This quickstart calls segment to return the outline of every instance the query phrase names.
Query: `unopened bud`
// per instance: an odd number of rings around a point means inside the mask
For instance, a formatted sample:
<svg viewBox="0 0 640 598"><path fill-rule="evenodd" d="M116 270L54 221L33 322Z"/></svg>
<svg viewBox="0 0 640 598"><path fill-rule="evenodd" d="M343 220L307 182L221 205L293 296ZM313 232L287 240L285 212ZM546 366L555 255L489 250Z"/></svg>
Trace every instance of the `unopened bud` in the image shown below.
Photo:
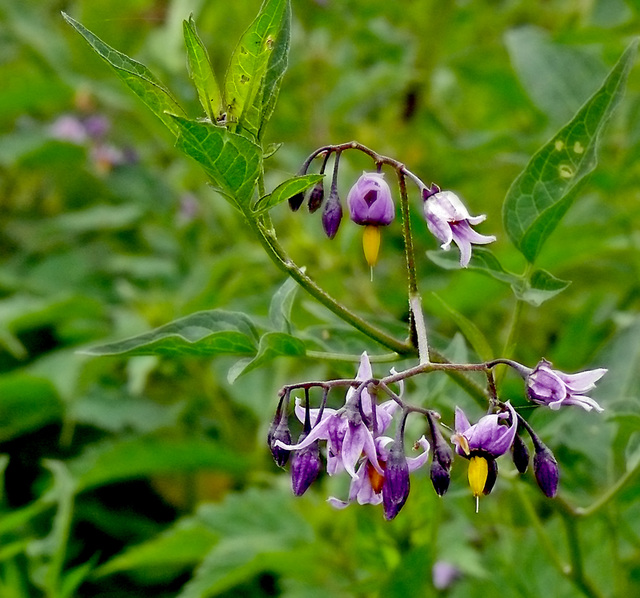
<svg viewBox="0 0 640 598"><path fill-rule="evenodd" d="M434 456L431 466L430 473L431 482L436 492L439 496L443 496L447 491L450 484L450 475L449 470L442 465Z"/></svg>
<svg viewBox="0 0 640 598"><path fill-rule="evenodd" d="M291 445L291 436L288 425L288 421L286 415L282 416L278 411L269 429L267 440L270 449L275 462L279 467L284 467L288 460L290 455L290 451L282 448L276 444L276 440L288 445Z"/></svg>
<svg viewBox="0 0 640 598"><path fill-rule="evenodd" d="M319 445L317 441L304 448L294 452L292 457L291 468L292 490L297 497L303 495L309 487L315 480L322 466L319 453ZM302 442L306 434L302 434L298 442Z"/></svg>
<svg viewBox="0 0 640 598"><path fill-rule="evenodd" d="M308 201L308 208L310 213L313 213L319 209L323 202L324 198L324 185L323 181L319 181L313 188L310 194Z"/></svg>
<svg viewBox="0 0 640 598"><path fill-rule="evenodd" d="M526 445L520 436L517 433L511 448L513 461L516 468L520 474L524 474L527 471L529 463L529 452Z"/></svg>
<svg viewBox="0 0 640 598"><path fill-rule="evenodd" d="M340 200L337 194L331 193L325 205L322 217L323 228L328 238L333 239L336 235L342 219L343 212Z"/></svg>
<svg viewBox="0 0 640 598"><path fill-rule="evenodd" d="M541 443L536 448L533 463L534 471L537 483L541 490L547 497L552 498L557 494L559 479L559 471L556 459L550 449Z"/></svg>
<svg viewBox="0 0 640 598"><path fill-rule="evenodd" d="M395 439L389 449L389 455L386 465L382 490L384 513L385 519L390 520L394 518L404 505L409 494L410 489L409 472L408 464L404 452L404 448L402 440Z"/></svg>
<svg viewBox="0 0 640 598"><path fill-rule="evenodd" d="M302 204L304 200L305 196L304 192L299 192L293 196L288 199L289 206L292 211L295 212L299 209Z"/></svg>

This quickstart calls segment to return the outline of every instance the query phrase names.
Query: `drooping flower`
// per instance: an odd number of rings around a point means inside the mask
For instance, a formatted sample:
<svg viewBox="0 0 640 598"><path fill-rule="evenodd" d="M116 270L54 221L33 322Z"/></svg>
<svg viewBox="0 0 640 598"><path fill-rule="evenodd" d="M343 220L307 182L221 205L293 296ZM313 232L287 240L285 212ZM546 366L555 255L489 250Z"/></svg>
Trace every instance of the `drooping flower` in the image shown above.
<svg viewBox="0 0 640 598"><path fill-rule="evenodd" d="M599 412L604 411L597 402L584 394L595 388L595 384L608 370L603 368L571 374L565 374L560 371L551 369L551 363L543 358L532 371L525 367L520 373L525 376L528 398L535 403L547 406L554 411L565 405L577 405L588 411L594 409Z"/></svg>
<svg viewBox="0 0 640 598"><path fill-rule="evenodd" d="M441 247L447 251L453 241L458 245L460 252L460 263L461 267L467 267L471 258L471 244L487 244L495 241L496 237L492 235L481 235L471 228L471 225L476 225L486 220L486 215L472 217L465 206L456 194L450 191L440 191L437 186L423 189L424 213L430 232L442 243Z"/></svg>
<svg viewBox="0 0 640 598"><path fill-rule="evenodd" d="M377 262L380 243L380 227L389 225L395 218L395 208L390 189L382 173L374 172L365 172L352 187L347 196L350 218L357 224L365 226L363 238L363 248L367 262L371 267Z"/></svg>
<svg viewBox="0 0 640 598"><path fill-rule="evenodd" d="M356 500L360 504L371 504L376 505L383 502L383 493L386 480L386 469L390 456L390 444L394 443L393 439L387 436L379 436L375 442L378 455L377 459L384 469L381 474L366 456L361 463L357 471L357 476L351 480L348 500L344 501L335 497L329 497L328 502L336 508L344 508ZM427 462L429 454L429 443L423 435L416 443L424 451L419 455L410 459L403 456L406 463L406 474L410 473L421 467ZM405 501L390 501L391 493L395 497L401 496L400 491L389 493L389 487L387 491L389 498L389 507L385 509L385 517L390 520L400 509ZM405 489L404 483L398 476L393 482L402 482L399 488L404 495ZM408 480L406 480L406 493L408 494Z"/></svg>
<svg viewBox="0 0 640 598"><path fill-rule="evenodd" d="M331 476L345 469L353 478L357 477L355 467L363 452L379 474L384 474L378 462L374 439L374 434L382 434L390 423L397 404L392 400L376 405L366 387L357 389L352 386L347 393L344 406L338 410L327 408L310 410L310 417L313 425L307 436L300 442L293 445L282 442L275 444L279 447L290 451L303 449L318 440L327 440L327 471ZM355 380L363 382L372 378L372 371L367 353L363 352ZM295 410L296 416L303 422L307 411L297 400Z"/></svg>
<svg viewBox="0 0 640 598"><path fill-rule="evenodd" d="M294 495L301 496L315 480L319 473L322 465L320 458L318 441L316 441L300 450L294 452L291 461L291 474L292 488Z"/></svg>
<svg viewBox="0 0 640 598"><path fill-rule="evenodd" d="M451 438L459 455L469 460L468 480L473 494L476 499L476 511L478 497L491 492L497 476L497 466L495 459L505 453L511 448L517 431L518 421L515 411L509 402L506 402L507 412L496 413L483 416L476 424L471 425L463 411L457 406L455 412L455 433Z"/></svg>

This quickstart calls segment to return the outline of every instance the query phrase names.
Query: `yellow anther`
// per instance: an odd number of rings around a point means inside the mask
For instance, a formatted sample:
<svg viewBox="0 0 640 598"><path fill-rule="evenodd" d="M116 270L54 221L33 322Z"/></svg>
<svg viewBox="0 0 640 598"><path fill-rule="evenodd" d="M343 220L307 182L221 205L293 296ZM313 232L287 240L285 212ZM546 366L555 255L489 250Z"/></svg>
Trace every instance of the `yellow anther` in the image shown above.
<svg viewBox="0 0 640 598"><path fill-rule="evenodd" d="M368 225L364 228L363 239L363 247L365 258L369 266L373 267L377 263L380 244L380 231L378 226Z"/></svg>
<svg viewBox="0 0 640 598"><path fill-rule="evenodd" d="M485 487L488 475L488 462L484 457L476 456L472 456L470 460L468 471L468 478L471 489L474 496L478 497L482 495Z"/></svg>

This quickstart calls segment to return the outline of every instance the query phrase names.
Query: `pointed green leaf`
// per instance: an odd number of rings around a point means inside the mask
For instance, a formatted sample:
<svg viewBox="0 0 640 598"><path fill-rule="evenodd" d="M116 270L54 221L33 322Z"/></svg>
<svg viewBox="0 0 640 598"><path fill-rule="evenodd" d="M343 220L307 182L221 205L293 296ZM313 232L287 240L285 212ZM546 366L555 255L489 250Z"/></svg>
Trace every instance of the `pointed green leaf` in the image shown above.
<svg viewBox="0 0 640 598"><path fill-rule="evenodd" d="M274 328L281 331L291 334L291 314L295 297L300 286L294 279L288 277L272 298L269 310L269 318Z"/></svg>
<svg viewBox="0 0 640 598"><path fill-rule="evenodd" d="M524 170L516 179L508 191L503 207L503 219L505 228L515 246L521 251L528 261L533 263L546 240L569 208L575 196L571 193L579 182L596 167L598 142L605 125L622 96L630 68L635 57L638 42L636 39L625 51L602 85L577 113L573 119L533 156Z"/></svg>
<svg viewBox="0 0 640 598"><path fill-rule="evenodd" d="M115 355L162 355L173 356L186 355L209 356L219 354L254 354L256 350L257 335L254 325L246 315L238 312L228 312L221 309L198 312L172 322L149 332L119 341L87 349L83 353L96 356Z"/></svg>
<svg viewBox="0 0 640 598"><path fill-rule="evenodd" d="M232 383L240 376L249 372L280 356L305 356L306 350L304 342L297 338L285 333L277 332L271 332L263 335L260 340L258 351L255 357L251 359L243 359L238 362L229 370L228 377L229 382Z"/></svg>
<svg viewBox="0 0 640 598"><path fill-rule="evenodd" d="M304 191L318 182L323 179L324 175L314 174L308 174L301 176L293 177L285 181L279 185L268 195L261 197L256 203L254 207L254 213L261 213L267 211L297 194Z"/></svg>
<svg viewBox="0 0 640 598"><path fill-rule="evenodd" d="M193 81L197 91L200 102L211 122L215 124L222 107L222 97L206 48L199 36L192 15L183 22L183 30L187 54L187 62L190 76Z"/></svg>
<svg viewBox="0 0 640 598"><path fill-rule="evenodd" d="M218 188L242 207L248 204L261 169L261 148L248 139L231 132L224 128L210 124L190 120L177 116L172 116L179 130L177 147L200 163Z"/></svg>
<svg viewBox="0 0 640 598"><path fill-rule="evenodd" d="M290 0L287 0L280 30L277 35L276 39L266 72L262 94L262 105L260 109L261 113L260 128L258 136L260 138L268 121L273 113L277 100L281 83L288 66L288 58L290 46L291 12Z"/></svg>
<svg viewBox="0 0 640 598"><path fill-rule="evenodd" d="M555 296L567 288L572 283L557 278L545 270L540 269L534 272L528 281L522 280L512 285L516 297L536 307Z"/></svg>
<svg viewBox="0 0 640 598"><path fill-rule="evenodd" d="M452 307L436 294L431 292L431 296L446 310L460 330L482 361L490 361L494 357L492 348L484 335L474 323Z"/></svg>
<svg viewBox="0 0 640 598"><path fill-rule="evenodd" d="M178 134L178 129L174 121L168 114L184 114L182 109L167 88L151 73L147 67L109 46L78 22L63 12L64 19L82 35L96 53L112 67L120 78L164 123L173 133Z"/></svg>
<svg viewBox="0 0 640 598"><path fill-rule="evenodd" d="M257 17L242 37L232 56L225 80L225 98L228 123L235 123L238 131L247 130L257 139L262 117L262 96L265 83L265 77L270 64L270 58L276 48L278 35L281 31L283 20L288 4L287 0L265 0Z"/></svg>

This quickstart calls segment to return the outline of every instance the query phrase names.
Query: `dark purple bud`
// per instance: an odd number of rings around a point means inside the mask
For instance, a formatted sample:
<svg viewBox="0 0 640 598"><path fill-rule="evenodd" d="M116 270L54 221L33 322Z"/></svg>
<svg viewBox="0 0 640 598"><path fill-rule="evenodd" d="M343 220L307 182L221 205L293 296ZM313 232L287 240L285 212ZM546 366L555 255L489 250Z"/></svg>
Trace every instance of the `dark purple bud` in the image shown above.
<svg viewBox="0 0 640 598"><path fill-rule="evenodd" d="M288 425L288 420L286 415L282 415L278 410L269 430L267 440L270 449L275 462L279 467L284 467L289 459L290 451L282 448L276 445L276 441L280 441L285 444L291 445L291 436Z"/></svg>
<svg viewBox="0 0 640 598"><path fill-rule="evenodd" d="M496 482L498 474L498 467L495 459L491 458L487 458L488 469L488 473L483 492L484 496L490 494Z"/></svg>
<svg viewBox="0 0 640 598"><path fill-rule="evenodd" d="M434 453L434 457L432 461L430 472L430 477L434 488L437 494L442 497L447 491L450 484L450 476L449 469L443 466L441 462L436 458Z"/></svg>
<svg viewBox="0 0 640 598"><path fill-rule="evenodd" d="M533 463L534 471L537 483L544 495L552 499L557 493L559 478L559 471L556 459L550 449L541 443L536 448Z"/></svg>
<svg viewBox="0 0 640 598"><path fill-rule="evenodd" d="M388 459L386 463L384 481L382 490L384 513L385 519L390 520L394 518L404 505L409 494L410 489L409 470L408 464L404 452L404 443L401 439L396 438L390 446Z"/></svg>
<svg viewBox="0 0 640 598"><path fill-rule="evenodd" d="M333 239L336 235L342 219L343 213L341 202L337 194L332 192L325 205L322 217L323 227L325 232L329 239Z"/></svg>
<svg viewBox="0 0 640 598"><path fill-rule="evenodd" d="M303 495L316 478L322 466L319 451L319 444L317 441L304 448L294 452L292 456L291 466L292 486L293 493L297 496ZM306 435L303 432L298 441L300 444Z"/></svg>
<svg viewBox="0 0 640 598"><path fill-rule="evenodd" d="M516 434L513 444L511 448L513 461L515 466L519 473L523 474L527 471L529 463L529 452L526 445L520 436Z"/></svg>
<svg viewBox="0 0 640 598"><path fill-rule="evenodd" d="M310 194L308 201L308 208L310 213L313 213L319 209L323 202L324 198L324 185L323 181L319 181L313 188Z"/></svg>
<svg viewBox="0 0 640 598"><path fill-rule="evenodd" d="M453 451L443 437L438 426L435 415L429 413L427 416L432 441L433 451L432 463L430 473L431 481L436 492L439 496L443 496L447 492L450 482L450 471L453 459Z"/></svg>
<svg viewBox="0 0 640 598"><path fill-rule="evenodd" d="M299 192L293 196L288 199L289 206L292 211L295 212L299 209L304 201L305 196L304 192Z"/></svg>

